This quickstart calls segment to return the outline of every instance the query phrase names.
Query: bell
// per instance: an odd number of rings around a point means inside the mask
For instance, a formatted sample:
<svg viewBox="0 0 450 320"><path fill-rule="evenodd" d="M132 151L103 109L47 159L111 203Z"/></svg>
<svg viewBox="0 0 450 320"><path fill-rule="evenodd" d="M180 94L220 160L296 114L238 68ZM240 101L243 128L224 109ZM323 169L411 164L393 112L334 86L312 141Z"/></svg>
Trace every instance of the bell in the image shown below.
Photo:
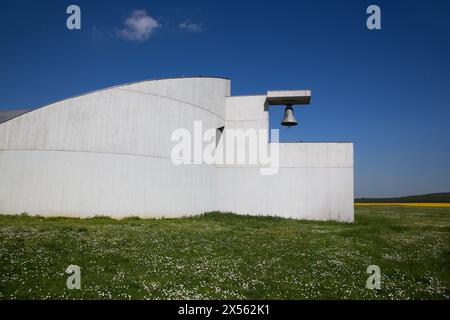
<svg viewBox="0 0 450 320"><path fill-rule="evenodd" d="M281 123L281 125L286 126L294 126L298 124L294 116L294 112L292 106L293 105L286 105L284 117Z"/></svg>

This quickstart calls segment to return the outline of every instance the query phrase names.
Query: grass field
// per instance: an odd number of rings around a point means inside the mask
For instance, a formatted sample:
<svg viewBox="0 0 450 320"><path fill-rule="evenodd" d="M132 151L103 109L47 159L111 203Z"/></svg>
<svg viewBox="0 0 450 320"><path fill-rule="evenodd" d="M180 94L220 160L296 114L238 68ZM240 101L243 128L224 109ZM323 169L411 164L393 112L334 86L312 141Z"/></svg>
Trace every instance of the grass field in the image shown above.
<svg viewBox="0 0 450 320"><path fill-rule="evenodd" d="M218 213L210 213L192 218L148 220L132 218L119 221L101 217L92 219L46 218L23 216L0 216L0 299L191 299L379 299L450 299L450 208L386 206L357 206L354 224L331 222L302 221L267 217L252 217ZM81 290L67 290L65 270L71 263L81 267ZM367 267L374 264L381 268L381 291L366 289Z"/></svg>

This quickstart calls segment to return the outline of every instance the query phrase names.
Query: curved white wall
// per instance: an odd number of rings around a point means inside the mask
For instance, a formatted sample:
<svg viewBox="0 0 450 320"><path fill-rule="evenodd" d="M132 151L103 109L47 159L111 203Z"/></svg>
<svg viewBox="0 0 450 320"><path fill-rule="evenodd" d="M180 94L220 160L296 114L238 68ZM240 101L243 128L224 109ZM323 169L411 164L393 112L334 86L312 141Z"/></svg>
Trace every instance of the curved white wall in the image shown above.
<svg viewBox="0 0 450 320"><path fill-rule="evenodd" d="M115 216L139 215L144 216L176 216L194 214L215 209L215 168L209 165L175 166L169 157L174 143L169 140L174 129L185 128L192 131L194 120L202 120L204 129L215 128L223 124L225 97L229 95L230 87L229 80L218 78L180 78L140 82L99 91L58 102L27 113L0 125L0 212L13 213L27 212L32 214L89 216L100 214Z"/></svg>

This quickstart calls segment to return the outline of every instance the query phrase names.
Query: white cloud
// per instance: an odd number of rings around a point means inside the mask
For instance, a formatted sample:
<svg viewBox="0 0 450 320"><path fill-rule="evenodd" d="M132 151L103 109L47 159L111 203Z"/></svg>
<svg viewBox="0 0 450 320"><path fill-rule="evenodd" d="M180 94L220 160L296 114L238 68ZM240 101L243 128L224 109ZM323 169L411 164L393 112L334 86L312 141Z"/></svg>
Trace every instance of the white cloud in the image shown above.
<svg viewBox="0 0 450 320"><path fill-rule="evenodd" d="M134 10L126 20L125 20L123 29L118 30L118 37L131 41L136 41L140 42L145 41L150 37L154 30L161 26L157 20L147 14L146 10Z"/></svg>
<svg viewBox="0 0 450 320"><path fill-rule="evenodd" d="M192 22L188 20L186 20L178 25L179 28L189 32L200 32L203 30L200 24L197 24Z"/></svg>

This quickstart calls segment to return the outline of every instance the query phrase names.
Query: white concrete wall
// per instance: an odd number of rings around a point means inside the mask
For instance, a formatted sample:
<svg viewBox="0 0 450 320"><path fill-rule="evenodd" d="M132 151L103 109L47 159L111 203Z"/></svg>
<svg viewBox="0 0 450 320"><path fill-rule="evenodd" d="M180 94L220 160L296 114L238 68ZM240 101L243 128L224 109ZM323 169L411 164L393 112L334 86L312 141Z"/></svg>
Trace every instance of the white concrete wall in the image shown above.
<svg viewBox="0 0 450 320"><path fill-rule="evenodd" d="M130 215L151 216L181 216L215 210L215 171L213 166L207 165L175 166L170 159L171 150L174 144L170 139L174 129L185 128L192 131L195 120L202 121L204 129L215 128L223 124L225 98L230 92L229 80L218 78L182 78L142 82L103 90L58 102L17 117L0 125L0 212L15 214L25 212L32 214L81 216L106 215L120 217Z"/></svg>
<svg viewBox="0 0 450 320"><path fill-rule="evenodd" d="M217 191L218 206L221 211L238 212L251 215L273 215L294 218L324 220L353 221L354 217L353 198L353 170L352 159L353 145L349 143L303 143L299 145L280 144L280 165L278 173L274 175L261 175L260 171L258 166L223 166L217 168L217 180L219 181ZM314 157L319 162L313 162Z"/></svg>
<svg viewBox="0 0 450 320"><path fill-rule="evenodd" d="M354 217L353 201L354 197L353 182L353 143L279 143L279 172L274 175L261 175L260 165L230 165L224 164L217 166L217 206L222 211L237 212L252 215L275 215L279 216L306 219L353 221ZM226 97L226 129L241 128L269 129L267 105L265 106L266 96Z"/></svg>
<svg viewBox="0 0 450 320"><path fill-rule="evenodd" d="M61 150L91 152L100 152L169 157L172 146L170 139L171 133L178 128L193 129L194 120L202 121L204 128L215 128L223 122L225 98L229 93L229 80L212 78L183 78L165 80L149 81L103 90L58 102L25 114L4 123L0 124L0 149L5 150L15 149L28 150ZM186 91L190 92L190 96L185 95Z"/></svg>
<svg viewBox="0 0 450 320"><path fill-rule="evenodd" d="M0 170L1 174L0 203L1 212L15 214L25 212L47 216L83 216L106 215L116 217L134 216L151 217L174 217L216 210L214 195L214 168L200 165L182 166L175 166L164 158L104 153L55 151L27 150L11 150L9 151L0 151Z"/></svg>
<svg viewBox="0 0 450 320"><path fill-rule="evenodd" d="M174 143L169 140L174 129L185 128L193 132L194 121L202 121L204 130L225 125L226 129L268 129L268 114L265 96L230 97L230 81L222 78L180 78L141 82L115 87L68 99L37 109L0 125L0 213L15 214L26 212L31 214L77 216L107 215L112 216L175 217L217 210L256 215L271 215L311 219L353 221L353 145L349 143L293 143L279 144L280 156L280 168L278 174L271 176L261 176L259 165L214 165L200 164L175 166L169 157Z"/></svg>

